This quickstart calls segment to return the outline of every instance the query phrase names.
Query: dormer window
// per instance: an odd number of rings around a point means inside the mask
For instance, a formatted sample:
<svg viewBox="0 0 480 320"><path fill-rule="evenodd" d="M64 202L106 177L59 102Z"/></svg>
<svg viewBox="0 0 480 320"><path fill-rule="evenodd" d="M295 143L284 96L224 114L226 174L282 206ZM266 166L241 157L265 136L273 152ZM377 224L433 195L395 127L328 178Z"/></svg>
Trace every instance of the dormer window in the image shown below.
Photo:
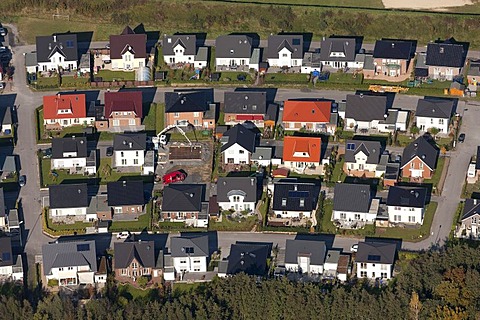
<svg viewBox="0 0 480 320"><path fill-rule="evenodd" d="M286 206L287 204L287 199L286 198L282 198L282 206Z"/></svg>
<svg viewBox="0 0 480 320"><path fill-rule="evenodd" d="M257 110L257 106L255 105L253 105L252 108L252 110Z"/></svg>
<svg viewBox="0 0 480 320"><path fill-rule="evenodd" d="M300 201L299 205L300 207L304 207L305 205L305 199L301 198Z"/></svg>
<svg viewBox="0 0 480 320"><path fill-rule="evenodd" d="M247 110L247 105L243 105L242 109L245 110Z"/></svg>
<svg viewBox="0 0 480 320"><path fill-rule="evenodd" d="M234 54L234 50L232 48L230 51L230 54Z"/></svg>

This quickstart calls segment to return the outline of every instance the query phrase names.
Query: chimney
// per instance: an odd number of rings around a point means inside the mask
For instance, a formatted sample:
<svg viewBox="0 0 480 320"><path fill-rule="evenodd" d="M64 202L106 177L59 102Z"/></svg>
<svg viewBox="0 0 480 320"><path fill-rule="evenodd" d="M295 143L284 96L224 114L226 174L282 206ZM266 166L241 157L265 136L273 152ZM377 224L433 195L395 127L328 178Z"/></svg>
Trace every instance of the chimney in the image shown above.
<svg viewBox="0 0 480 320"><path fill-rule="evenodd" d="M393 43L391 45L393 49L395 47L395 43L391 42Z"/></svg>
<svg viewBox="0 0 480 320"><path fill-rule="evenodd" d="M128 143L130 149L131 148L133 147L133 143L131 142Z"/></svg>
<svg viewBox="0 0 480 320"><path fill-rule="evenodd" d="M53 41L56 42L57 42L57 36L55 35L53 35Z"/></svg>
<svg viewBox="0 0 480 320"><path fill-rule="evenodd" d="M255 179L251 178L251 185L254 186L254 180Z"/></svg>
<svg viewBox="0 0 480 320"><path fill-rule="evenodd" d="M48 48L50 51L52 49L51 44L52 43L49 43Z"/></svg>

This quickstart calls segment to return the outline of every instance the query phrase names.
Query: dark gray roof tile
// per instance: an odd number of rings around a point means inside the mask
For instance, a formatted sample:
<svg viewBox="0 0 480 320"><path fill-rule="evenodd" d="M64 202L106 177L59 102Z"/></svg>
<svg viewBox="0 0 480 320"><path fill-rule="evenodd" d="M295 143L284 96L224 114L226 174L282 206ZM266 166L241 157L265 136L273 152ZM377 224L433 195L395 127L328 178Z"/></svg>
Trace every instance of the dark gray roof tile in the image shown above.
<svg viewBox="0 0 480 320"><path fill-rule="evenodd" d="M209 241L208 234L204 233L182 233L180 237L171 237L170 248L172 258L173 257L185 257L189 256L194 257L209 257Z"/></svg>
<svg viewBox="0 0 480 320"><path fill-rule="evenodd" d="M381 39L383 40L377 40L375 44L373 56L374 58L391 59L398 59L409 60L412 56L412 50L413 44L411 41L391 40Z"/></svg>
<svg viewBox="0 0 480 320"><path fill-rule="evenodd" d="M318 198L319 189L314 183L309 183L299 182L294 179L284 179L274 183L273 205L272 206L273 210L280 211L310 211L315 209ZM303 201L303 207L301 205Z"/></svg>
<svg viewBox="0 0 480 320"><path fill-rule="evenodd" d="M380 96L360 94L358 95L347 95L346 103L345 118L353 119L357 121L362 121L383 120L387 110L387 96Z"/></svg>
<svg viewBox="0 0 480 320"><path fill-rule="evenodd" d="M53 185L49 186L49 206L51 209L72 208L87 208L89 205L87 184L86 183L82 184L67 184Z"/></svg>
<svg viewBox="0 0 480 320"><path fill-rule="evenodd" d="M128 134L115 134L114 139L113 146L115 151L132 151L130 150L144 151L146 148L146 133L130 133Z"/></svg>
<svg viewBox="0 0 480 320"><path fill-rule="evenodd" d="M308 256L310 259L310 265L323 265L325 261L326 249L325 242L321 241L309 240L298 240L286 239L285 264L298 264L298 256Z"/></svg>
<svg viewBox="0 0 480 320"><path fill-rule="evenodd" d="M250 92L242 91L236 91L232 92L225 92L224 97L224 113L245 114L259 114L264 115L266 112L266 107L267 103L266 96L266 92L254 91Z"/></svg>
<svg viewBox="0 0 480 320"><path fill-rule="evenodd" d="M215 45L215 58L241 58L250 59L253 49L252 42L252 38L248 36L244 35L223 35L216 38Z"/></svg>
<svg viewBox="0 0 480 320"><path fill-rule="evenodd" d="M337 183L334 190L334 199L333 210L337 211L360 212L364 213L369 211L370 207L371 199L371 193L369 185L359 184Z"/></svg>
<svg viewBox="0 0 480 320"><path fill-rule="evenodd" d="M421 136L404 148L401 168L405 167L411 160L417 157L427 165L431 170L435 169L439 152L438 147L434 146L430 139L424 136Z"/></svg>
<svg viewBox="0 0 480 320"><path fill-rule="evenodd" d="M240 194L244 196L244 202L257 202L257 181L256 177L220 177L217 182L217 202L229 202L229 196L237 194Z"/></svg>
<svg viewBox="0 0 480 320"><path fill-rule="evenodd" d="M355 162L355 157L359 152L363 152L367 157L366 163L371 164L377 164L380 162L380 158L383 152L381 144L379 141L373 141L351 140L347 140L346 144L345 157L345 162Z"/></svg>
<svg viewBox="0 0 480 320"><path fill-rule="evenodd" d="M270 35L268 39L267 58L272 59L279 59L279 52L284 48L286 48L292 53L291 58L294 59L303 59L303 35L301 34L295 35L290 34L286 35Z"/></svg>
<svg viewBox="0 0 480 320"><path fill-rule="evenodd" d="M196 35L164 35L162 46L164 55L175 55L174 49L177 45L181 45L185 50L183 54L186 55L196 55Z"/></svg>
<svg viewBox="0 0 480 320"><path fill-rule="evenodd" d="M426 99L419 99L417 105L415 116L419 117L440 118L449 119L452 115L455 105L455 101L451 99L443 99L439 98L437 99L431 98Z"/></svg>
<svg viewBox="0 0 480 320"><path fill-rule="evenodd" d="M73 138L54 138L52 141L52 159L59 159L71 157L76 158L87 158L87 141L85 137L77 137ZM68 153L71 154L76 153L76 156L72 156L64 157L64 153Z"/></svg>
<svg viewBox="0 0 480 320"><path fill-rule="evenodd" d="M96 250L95 241L91 240L89 241L77 241L46 244L42 246L43 266L44 275L49 275L52 268L75 266L89 266L91 271L96 272L97 268Z"/></svg>
<svg viewBox="0 0 480 320"><path fill-rule="evenodd" d="M36 41L37 60L39 63L46 62L50 62L50 56L55 52L59 52L65 57L64 61L78 61L78 57L77 34L58 34L51 36L37 36Z"/></svg>
<svg viewBox="0 0 480 320"><path fill-rule="evenodd" d="M388 191L387 206L411 207L418 208L424 208L426 203L427 193L427 189L422 187L411 187L391 186Z"/></svg>
<svg viewBox="0 0 480 320"><path fill-rule="evenodd" d="M124 242L118 242L114 243L114 269L120 269L127 268L131 264L134 259L138 262L141 267L152 268L156 268L155 250L155 246L154 241L126 241Z"/></svg>
<svg viewBox="0 0 480 320"><path fill-rule="evenodd" d="M458 43L453 39L447 39L446 41L440 42L430 43L427 45L426 60L426 65L433 66L442 66L460 68L464 66L466 54L466 50L464 44Z"/></svg>
<svg viewBox="0 0 480 320"><path fill-rule="evenodd" d="M355 61L356 47L356 38L327 38L321 42L321 46L320 57L321 61ZM337 54L344 54L340 55Z"/></svg>
<svg viewBox="0 0 480 320"><path fill-rule="evenodd" d="M222 139L226 140L227 142L221 146L221 152L223 152L233 145L238 144L252 154L255 150L256 134L241 124L238 124L231 128L224 133Z"/></svg>
<svg viewBox="0 0 480 320"><path fill-rule="evenodd" d="M170 184L164 188L163 195L162 211L167 212L200 212L202 209L202 202L204 201L205 193L205 185L201 184Z"/></svg>
<svg viewBox="0 0 480 320"><path fill-rule="evenodd" d="M396 253L396 245L391 243L373 242L360 242L358 245L358 250L356 254L356 259L355 259L357 263L367 263L390 264L394 264Z"/></svg>
<svg viewBox="0 0 480 320"><path fill-rule="evenodd" d="M145 203L145 199L143 185L143 181L139 180L131 180L127 181L121 181L111 182L107 184L108 206L117 206L142 205Z"/></svg>

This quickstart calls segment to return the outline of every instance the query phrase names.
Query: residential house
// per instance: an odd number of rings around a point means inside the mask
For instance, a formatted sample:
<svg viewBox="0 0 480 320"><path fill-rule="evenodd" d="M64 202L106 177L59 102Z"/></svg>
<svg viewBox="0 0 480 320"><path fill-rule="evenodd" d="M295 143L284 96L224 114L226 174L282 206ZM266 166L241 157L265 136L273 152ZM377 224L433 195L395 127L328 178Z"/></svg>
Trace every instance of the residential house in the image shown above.
<svg viewBox="0 0 480 320"><path fill-rule="evenodd" d="M252 131L248 129L242 124L238 124L225 132L220 140L222 144L221 148L221 152L224 160L224 164L250 164L251 155L254 153L257 139L256 134Z"/></svg>
<svg viewBox="0 0 480 320"><path fill-rule="evenodd" d="M89 207L87 209L87 214L96 214L98 219L97 226L102 222L106 222L111 221L113 216L111 207L108 204L108 197L105 193L90 197ZM108 224L106 227L108 228Z"/></svg>
<svg viewBox="0 0 480 320"><path fill-rule="evenodd" d="M77 35L68 33L66 34L55 34L51 36L36 36L36 58L38 66L38 70L44 72L53 70L57 71L61 69L68 70L76 70L78 66L78 62L79 58L78 53Z"/></svg>
<svg viewBox="0 0 480 320"><path fill-rule="evenodd" d="M465 201L461 219L461 228L462 232L461 236L473 239L478 239L480 236L480 200L476 199L466 199Z"/></svg>
<svg viewBox="0 0 480 320"><path fill-rule="evenodd" d="M142 214L145 202L143 181L135 180L130 180L126 181L121 181L111 182L107 184L108 205L114 214Z"/></svg>
<svg viewBox="0 0 480 320"><path fill-rule="evenodd" d="M321 54L317 48L314 52L305 52L304 55L302 62L301 71L302 74L311 74L316 71L316 72L320 72L322 71L322 67Z"/></svg>
<svg viewBox="0 0 480 320"><path fill-rule="evenodd" d="M163 192L162 213L162 217L165 221L180 222L185 222L186 226L201 227L207 228L208 224L208 202L205 202L205 185L201 184L170 184L164 188Z"/></svg>
<svg viewBox="0 0 480 320"><path fill-rule="evenodd" d="M226 259L219 262L218 271L218 276L221 277L231 276L240 273L244 273L251 276L264 277L267 272L267 259L270 257L273 243L257 242L242 242L238 241L230 246L230 255Z"/></svg>
<svg viewBox="0 0 480 320"><path fill-rule="evenodd" d="M391 243L373 242L359 242L355 260L358 278L381 279L390 279L393 275L393 268L396 256L396 245Z"/></svg>
<svg viewBox="0 0 480 320"><path fill-rule="evenodd" d="M198 128L211 129L215 129L215 113L216 105L208 100L207 94L204 90L186 91L177 90L173 92L165 92L165 112L166 126L170 126L174 125L182 127L187 127L192 125Z"/></svg>
<svg viewBox="0 0 480 320"><path fill-rule="evenodd" d="M0 281L23 281L24 274L22 260L21 255L14 255L12 248L12 237L0 236Z"/></svg>
<svg viewBox="0 0 480 320"><path fill-rule="evenodd" d="M322 274L324 270L324 266L326 254L326 246L324 241L288 239L286 240L285 261L285 269L290 272L309 274Z"/></svg>
<svg viewBox="0 0 480 320"><path fill-rule="evenodd" d="M366 223L372 223L375 221L379 207L379 199L373 199L369 185L344 183L336 183L334 191L334 198L332 220L340 222L343 227L361 227Z"/></svg>
<svg viewBox="0 0 480 320"><path fill-rule="evenodd" d="M144 128L141 124L143 115L142 104L142 91L120 91L118 92L105 92L105 102L103 116L104 121L96 121L96 127L100 130L109 128L112 131L118 132L129 131L139 131Z"/></svg>
<svg viewBox="0 0 480 320"><path fill-rule="evenodd" d="M428 43L426 55L426 64L428 67L428 74L430 78L437 80L447 80L451 81L462 72L462 68L464 67L467 54L468 46L464 43L457 42L453 37L444 41L439 41Z"/></svg>
<svg viewBox="0 0 480 320"><path fill-rule="evenodd" d="M87 149L87 139L84 137L72 137L70 138L56 138L52 139L52 146L51 169L62 169L69 170L70 173L96 174L96 150L91 151L89 156Z"/></svg>
<svg viewBox="0 0 480 320"><path fill-rule="evenodd" d="M217 186L217 202L219 207L223 210L233 210L237 212L247 211L248 213L254 212L257 201L259 197L259 192L256 177L227 177L218 177Z"/></svg>
<svg viewBox="0 0 480 320"><path fill-rule="evenodd" d="M389 220L390 223L417 224L422 225L424 217L425 207L427 200L427 189L422 187L407 187L393 186L389 188L387 202L386 202Z"/></svg>
<svg viewBox="0 0 480 320"><path fill-rule="evenodd" d="M425 79L429 77L429 72L428 67L426 64L426 53L424 52L420 52L416 54L416 61L415 65L414 74L416 79Z"/></svg>
<svg viewBox="0 0 480 320"><path fill-rule="evenodd" d="M381 75L391 77L396 77L407 74L407 71L415 49L415 44L411 41L381 39L376 41L373 54L374 64L375 68L374 75Z"/></svg>
<svg viewBox="0 0 480 320"><path fill-rule="evenodd" d="M468 83L469 85L469 89L472 91L477 91L477 86L479 86L480 84L480 60L470 60L469 65L467 76Z"/></svg>
<svg viewBox="0 0 480 320"><path fill-rule="evenodd" d="M451 99L431 98L426 99L419 99L417 105L415 116L416 126L422 131L428 131L436 127L439 131L439 133L447 134L450 132L449 128L450 124L450 120L455 109L455 100Z"/></svg>
<svg viewBox="0 0 480 320"><path fill-rule="evenodd" d="M408 123L409 115L409 111L396 109L391 108L386 111L388 112L384 115L384 119L379 121L377 129L379 132L390 133L394 133L395 131L399 131L406 132Z"/></svg>
<svg viewBox="0 0 480 320"><path fill-rule="evenodd" d="M98 272L98 263L96 255L96 244L92 239L87 241L57 242L48 243L42 246L43 273L47 281L57 281L59 286L64 286L84 284L95 284L97 279L98 282L106 282L106 273L101 277Z"/></svg>
<svg viewBox="0 0 480 320"><path fill-rule="evenodd" d="M7 214L7 209L5 204L5 200L3 188L0 188L0 232L5 230L8 229L8 222L6 212Z"/></svg>
<svg viewBox="0 0 480 320"><path fill-rule="evenodd" d="M114 152L113 167L142 167L145 163L146 137L146 133L136 133L134 134L115 134L114 139L113 146Z"/></svg>
<svg viewBox="0 0 480 320"><path fill-rule="evenodd" d="M266 54L268 63L270 67L301 67L303 58L304 47L303 36L302 34L295 35L289 34L281 34L277 35L270 35L268 38L268 45Z"/></svg>
<svg viewBox="0 0 480 320"><path fill-rule="evenodd" d="M344 128L348 130L360 129L360 130L364 129L368 130L373 129L378 129L380 121L385 120L387 113L387 97L382 95L375 95L359 94L357 95L347 95L346 102Z"/></svg>
<svg viewBox="0 0 480 320"><path fill-rule="evenodd" d="M147 34L136 34L128 25L120 35L110 35L110 54L111 66L113 70L131 71L146 66L147 54L146 48L147 38Z"/></svg>
<svg viewBox="0 0 480 320"><path fill-rule="evenodd" d="M322 62L322 65L332 69L358 69L363 67L363 64L359 64L355 59L358 52L359 47L355 38L329 37L321 41L320 58Z"/></svg>
<svg viewBox="0 0 480 320"><path fill-rule="evenodd" d="M89 205L88 196L87 183L82 184L67 184L53 185L49 186L49 216L55 221L67 219L73 219L77 221L93 221L97 219L97 214L87 214L87 209Z"/></svg>
<svg viewBox="0 0 480 320"><path fill-rule="evenodd" d="M251 69L259 70L260 54L260 48L253 48L253 40L250 36L230 34L231 35L223 35L216 38L215 45L215 63L217 71L227 71L231 70L235 71L239 70L248 71Z"/></svg>
<svg viewBox="0 0 480 320"><path fill-rule="evenodd" d="M172 237L170 241L171 257L176 274L182 274L190 272L207 272L208 265L210 256L209 252L209 236L204 233L188 233L184 232L178 237Z"/></svg>
<svg viewBox="0 0 480 320"><path fill-rule="evenodd" d="M267 93L264 91L235 91L233 92L225 92L224 97L224 120L226 125L232 125L241 124L246 121L250 121L258 127L263 128L266 126L272 127L275 125L277 113L277 105L267 103Z"/></svg>
<svg viewBox="0 0 480 320"><path fill-rule="evenodd" d="M136 282L141 277L146 277L149 281L153 280L155 282L161 280L162 273L161 270L161 257L156 253L154 241L134 241L116 242L114 244L114 254L113 269L117 280L121 282Z"/></svg>
<svg viewBox="0 0 480 320"><path fill-rule="evenodd" d="M310 137L288 136L284 136L283 158L283 162L286 167L292 170L300 173L304 173L309 169L311 169L318 173L323 172L323 165L330 163L328 158L322 160L322 142L321 137ZM323 153L325 153L324 149Z"/></svg>
<svg viewBox="0 0 480 320"><path fill-rule="evenodd" d="M177 66L192 65L196 68L201 69L207 66L208 49L205 47L198 47L196 35L184 34L177 34L173 35L164 35L162 46L162 51L165 63L170 65ZM207 55L202 55L202 51L207 51Z"/></svg>
<svg viewBox="0 0 480 320"><path fill-rule="evenodd" d="M301 182L296 179L282 179L273 183L273 196L272 207L275 217L282 218L301 218L311 219L316 209L319 192L319 187L313 183L307 182Z"/></svg>
<svg viewBox="0 0 480 320"><path fill-rule="evenodd" d="M55 129L57 130L62 128L77 125L77 126L94 125L95 117L88 114L87 113L86 99L85 94L58 94L56 95L43 96L43 115L45 128L49 130Z"/></svg>
<svg viewBox="0 0 480 320"><path fill-rule="evenodd" d="M386 163L382 157L384 149L379 141L355 140L347 140L346 144L345 155L344 172L351 176L370 177L381 177L385 172L385 167Z"/></svg>
<svg viewBox="0 0 480 320"><path fill-rule="evenodd" d="M6 135L11 134L12 134L13 120L11 111L12 107L8 106L5 106L0 108L0 134Z"/></svg>
<svg viewBox="0 0 480 320"><path fill-rule="evenodd" d="M284 102L283 118L282 120L285 130L297 131L302 130L325 133L333 135L336 131L338 119L338 114L333 112L332 111L332 102L323 100L289 100Z"/></svg>
<svg viewBox="0 0 480 320"><path fill-rule="evenodd" d="M404 148L401 165L402 175L405 178L419 178L428 179L432 178L434 172L437 164L437 160L439 153L438 149L430 138L425 136L421 136Z"/></svg>

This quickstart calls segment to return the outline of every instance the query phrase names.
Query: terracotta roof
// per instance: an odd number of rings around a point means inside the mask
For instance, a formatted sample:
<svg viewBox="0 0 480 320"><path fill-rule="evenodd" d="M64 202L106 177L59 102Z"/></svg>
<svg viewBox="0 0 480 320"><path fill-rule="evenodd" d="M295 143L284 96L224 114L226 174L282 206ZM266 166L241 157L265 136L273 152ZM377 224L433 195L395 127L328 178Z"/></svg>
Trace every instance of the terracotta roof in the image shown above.
<svg viewBox="0 0 480 320"><path fill-rule="evenodd" d="M283 121L300 122L318 122L327 123L330 121L331 107L331 101L285 101L284 106Z"/></svg>
<svg viewBox="0 0 480 320"><path fill-rule="evenodd" d="M142 91L124 91L120 92L105 92L105 117L110 118L113 112L118 111L133 111L138 118L142 118Z"/></svg>
<svg viewBox="0 0 480 320"><path fill-rule="evenodd" d="M321 150L321 138L303 137L289 136L284 137L284 143L283 160L286 161L316 162L320 162Z"/></svg>
<svg viewBox="0 0 480 320"><path fill-rule="evenodd" d="M50 119L73 118L86 118L86 99L85 94L73 94L63 95L57 94L59 95L45 96L43 98L43 107L44 119ZM60 110L67 110L65 113L65 111L61 113Z"/></svg>
<svg viewBox="0 0 480 320"><path fill-rule="evenodd" d="M274 170L273 171L272 173L273 177L288 177L289 171L289 169L287 168L279 168Z"/></svg>
<svg viewBox="0 0 480 320"><path fill-rule="evenodd" d="M110 35L110 55L111 59L121 59L123 54L127 51L133 52L135 58L146 58L147 56L146 50L147 36L146 34L135 34L133 30L129 27L126 27L123 32L119 35Z"/></svg>

